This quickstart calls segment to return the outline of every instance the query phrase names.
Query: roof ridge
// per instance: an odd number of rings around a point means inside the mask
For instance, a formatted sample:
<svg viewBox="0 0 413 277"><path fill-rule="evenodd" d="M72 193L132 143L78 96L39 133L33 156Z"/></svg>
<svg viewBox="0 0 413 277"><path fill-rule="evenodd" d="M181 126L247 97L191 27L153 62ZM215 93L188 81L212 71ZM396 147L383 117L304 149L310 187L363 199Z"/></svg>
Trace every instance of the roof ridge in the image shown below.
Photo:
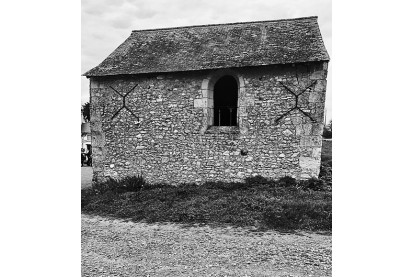
<svg viewBox="0 0 413 277"><path fill-rule="evenodd" d="M286 19L267 20L261 21L248 21L242 22L222 23L214 24L194 25L186 26L174 27L160 28L148 29L136 30L132 30L132 33L137 33L141 32L154 31L165 30L182 29L191 28L202 27L223 26L227 26L241 24L247 24L262 23L266 23L284 21L290 21L301 20L305 19L318 18L318 16L310 16L306 17L302 17Z"/></svg>

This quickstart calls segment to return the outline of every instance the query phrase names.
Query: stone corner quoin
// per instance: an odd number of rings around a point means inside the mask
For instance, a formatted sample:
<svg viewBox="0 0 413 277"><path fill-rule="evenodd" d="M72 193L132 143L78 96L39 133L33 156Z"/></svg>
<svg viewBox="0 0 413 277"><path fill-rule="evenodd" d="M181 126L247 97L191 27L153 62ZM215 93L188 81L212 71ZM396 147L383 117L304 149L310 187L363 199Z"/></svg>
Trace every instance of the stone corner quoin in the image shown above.
<svg viewBox="0 0 413 277"><path fill-rule="evenodd" d="M259 175L276 179L287 175L299 179L318 177L320 168L322 139L328 60L291 63L206 69L198 70L183 70L158 73L123 74L106 76L88 76L90 81L91 125L92 138L94 182L103 181L109 177L117 179L128 176L141 175L149 182L154 183L164 182L174 184L193 182L198 183L209 181L241 181L248 177ZM216 83L225 76L230 76L235 80L237 89L236 109L233 126L216 126L217 109L214 105Z"/></svg>

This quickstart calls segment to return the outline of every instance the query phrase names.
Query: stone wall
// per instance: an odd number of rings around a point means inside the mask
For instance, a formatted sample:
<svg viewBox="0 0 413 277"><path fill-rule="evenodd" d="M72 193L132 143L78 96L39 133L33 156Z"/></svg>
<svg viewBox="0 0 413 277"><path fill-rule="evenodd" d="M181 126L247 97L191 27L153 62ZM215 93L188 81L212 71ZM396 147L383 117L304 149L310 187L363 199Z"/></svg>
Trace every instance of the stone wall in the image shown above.
<svg viewBox="0 0 413 277"><path fill-rule="evenodd" d="M142 174L148 181L176 184L183 182L194 182L199 183L211 180L242 180L246 177L258 175L273 178L277 178L287 175L300 179L318 176L320 163L327 69L327 62L315 62L311 63L241 68L231 70L180 72L154 75L150 74L127 76L90 78L91 106L91 119L94 181L101 181L108 177L119 178L130 175ZM239 127L211 127L211 90L216 79L228 73L235 77L239 85L238 114Z"/></svg>

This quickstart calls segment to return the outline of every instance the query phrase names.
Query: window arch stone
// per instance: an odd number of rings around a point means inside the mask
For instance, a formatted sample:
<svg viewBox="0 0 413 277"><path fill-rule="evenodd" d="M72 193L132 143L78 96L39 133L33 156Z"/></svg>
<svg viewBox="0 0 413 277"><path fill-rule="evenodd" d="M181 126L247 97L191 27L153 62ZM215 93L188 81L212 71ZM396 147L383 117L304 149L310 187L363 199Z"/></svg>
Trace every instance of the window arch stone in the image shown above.
<svg viewBox="0 0 413 277"><path fill-rule="evenodd" d="M194 100L194 106L197 108L202 108L203 110L202 126L199 134L205 134L205 133L209 127L214 125L214 103L213 99L214 95L214 86L217 81L222 77L226 75L232 76L237 82L238 87L237 116L237 123L239 130L241 134L245 134L247 132L246 119L247 115L246 110L246 106L252 101L247 101L244 78L240 74L234 70L230 69L221 69L210 73L207 77L203 79L201 86L202 94L202 98Z"/></svg>

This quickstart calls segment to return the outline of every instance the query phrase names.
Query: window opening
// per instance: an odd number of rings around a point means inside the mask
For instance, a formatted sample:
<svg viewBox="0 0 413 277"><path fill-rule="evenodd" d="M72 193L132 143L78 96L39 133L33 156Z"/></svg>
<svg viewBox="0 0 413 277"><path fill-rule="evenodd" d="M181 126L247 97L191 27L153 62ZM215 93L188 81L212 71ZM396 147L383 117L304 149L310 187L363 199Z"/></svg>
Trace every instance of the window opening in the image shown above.
<svg viewBox="0 0 413 277"><path fill-rule="evenodd" d="M214 88L214 97L213 95L214 103L214 126L237 126L237 113L238 91L238 87L236 79L229 75L227 75L222 77L215 83Z"/></svg>

